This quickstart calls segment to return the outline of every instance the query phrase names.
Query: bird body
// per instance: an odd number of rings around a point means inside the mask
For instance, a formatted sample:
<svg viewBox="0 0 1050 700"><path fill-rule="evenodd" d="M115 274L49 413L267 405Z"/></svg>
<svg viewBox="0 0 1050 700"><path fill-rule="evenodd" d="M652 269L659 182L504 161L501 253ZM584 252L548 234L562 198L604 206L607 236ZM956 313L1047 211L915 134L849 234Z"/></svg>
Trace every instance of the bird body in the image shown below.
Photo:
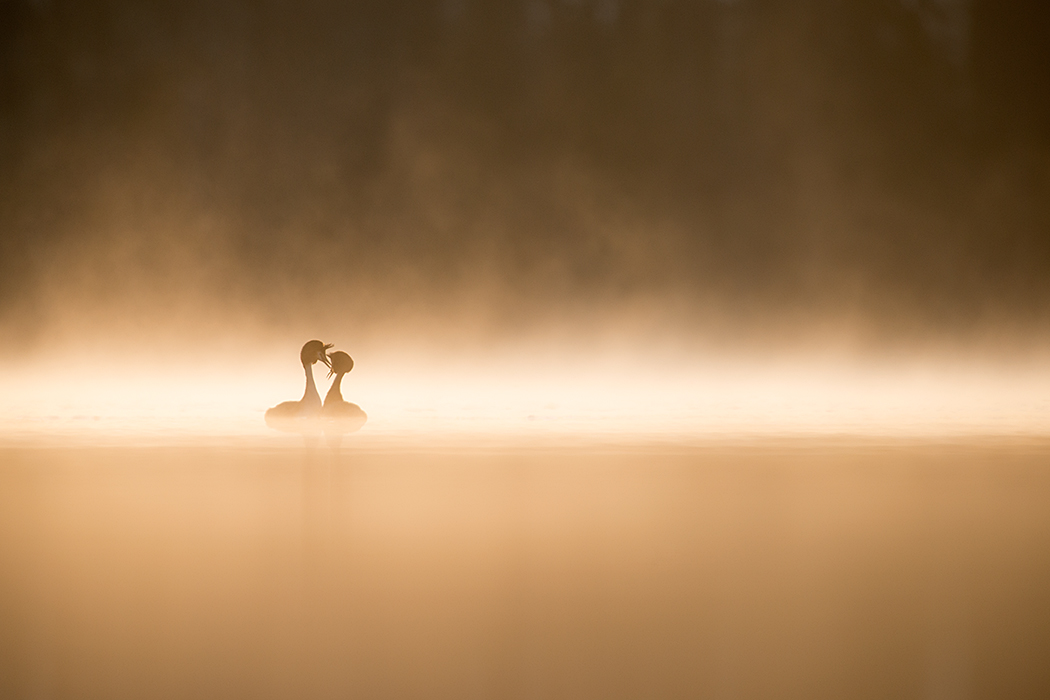
<svg viewBox="0 0 1050 700"><path fill-rule="evenodd" d="M353 432L360 429L367 420L367 414L357 405L344 400L341 393L341 383L343 376L352 370L354 364L352 358L346 353L339 350L331 354L330 376L334 374L335 378L325 398L321 412L325 425L325 432L339 434Z"/></svg>
<svg viewBox="0 0 1050 700"><path fill-rule="evenodd" d="M303 398L298 401L286 401L267 410L265 414L265 421L269 427L280 430L294 432L302 432L309 431L312 424L320 417L323 406L313 376L313 364L319 361L330 367L330 360L325 352L333 346L313 339L303 346L300 356L305 373L306 385Z"/></svg>

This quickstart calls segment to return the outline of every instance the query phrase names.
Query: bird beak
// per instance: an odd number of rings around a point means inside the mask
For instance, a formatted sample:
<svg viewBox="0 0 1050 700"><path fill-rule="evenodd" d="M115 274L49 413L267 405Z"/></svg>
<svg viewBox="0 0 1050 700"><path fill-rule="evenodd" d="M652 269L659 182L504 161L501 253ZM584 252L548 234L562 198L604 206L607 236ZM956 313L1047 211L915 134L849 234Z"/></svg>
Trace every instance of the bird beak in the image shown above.
<svg viewBox="0 0 1050 700"><path fill-rule="evenodd" d="M327 354L327 350L335 346L331 344L326 344L323 350L319 353L319 357L320 361L324 363L331 370L331 363L330 359Z"/></svg>

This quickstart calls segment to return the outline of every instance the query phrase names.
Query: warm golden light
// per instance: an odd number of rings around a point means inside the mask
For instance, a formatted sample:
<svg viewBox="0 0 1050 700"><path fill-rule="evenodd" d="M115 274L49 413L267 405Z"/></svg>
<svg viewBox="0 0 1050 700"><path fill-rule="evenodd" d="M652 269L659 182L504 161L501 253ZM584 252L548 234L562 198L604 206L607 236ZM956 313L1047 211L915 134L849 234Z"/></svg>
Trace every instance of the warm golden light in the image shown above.
<svg viewBox="0 0 1050 700"><path fill-rule="evenodd" d="M1050 27L1034 4L967 0L310 0L304 3L245 0L0 1L0 698L364 700L1050 699Z"/></svg>
<svg viewBox="0 0 1050 700"><path fill-rule="evenodd" d="M440 365L411 361L360 361L344 386L344 395L366 409L370 420L352 442L362 445L419 440L462 442L477 439L520 442L579 439L624 442L643 440L681 441L788 435L831 436L939 437L969 435L1041 435L1050 430L1050 372L1033 366L1011 369L979 364L874 365L857 362L807 363L710 360L702 363L648 366L621 357L524 365L516 359ZM54 363L7 368L0 411L0 430L5 440L170 441L223 438L268 442L290 440L267 428L261 417L268 406L301 393L301 372L293 359L276 357L235 368L205 363L195 366L166 363L162 373L140 364L92 364L55 374ZM318 379L323 394L327 380Z"/></svg>

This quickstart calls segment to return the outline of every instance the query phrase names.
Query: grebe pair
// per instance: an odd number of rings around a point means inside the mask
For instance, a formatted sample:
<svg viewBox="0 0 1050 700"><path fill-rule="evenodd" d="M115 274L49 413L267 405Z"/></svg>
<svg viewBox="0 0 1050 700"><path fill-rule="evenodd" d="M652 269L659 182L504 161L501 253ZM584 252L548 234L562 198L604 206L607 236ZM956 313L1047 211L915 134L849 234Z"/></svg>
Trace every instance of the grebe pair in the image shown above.
<svg viewBox="0 0 1050 700"><path fill-rule="evenodd" d="M268 426L279 430L295 432L310 432L321 427L327 432L343 433L356 431L367 421L367 415L358 405L344 401L341 392L341 382L344 375L352 370L354 365L352 358L346 352L336 351L330 355L326 352L334 346L318 340L311 340L302 347L300 357L306 378L306 387L302 400L284 402L267 410L265 414L265 421ZM313 376L313 365L319 361L330 369L328 377L336 376L322 404Z"/></svg>

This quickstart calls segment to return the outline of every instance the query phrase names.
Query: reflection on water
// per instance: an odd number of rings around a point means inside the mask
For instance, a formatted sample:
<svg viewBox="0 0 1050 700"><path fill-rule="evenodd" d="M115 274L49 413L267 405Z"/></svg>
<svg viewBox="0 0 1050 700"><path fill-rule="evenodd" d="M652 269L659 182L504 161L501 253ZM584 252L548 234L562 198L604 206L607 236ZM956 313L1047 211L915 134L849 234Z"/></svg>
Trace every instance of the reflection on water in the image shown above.
<svg viewBox="0 0 1050 700"><path fill-rule="evenodd" d="M1050 462L1047 444L946 446L768 445L671 450L554 450L423 453L177 448L6 449L0 455L0 689L2 697L146 697L635 698L642 697L915 698L1050 697Z"/></svg>

